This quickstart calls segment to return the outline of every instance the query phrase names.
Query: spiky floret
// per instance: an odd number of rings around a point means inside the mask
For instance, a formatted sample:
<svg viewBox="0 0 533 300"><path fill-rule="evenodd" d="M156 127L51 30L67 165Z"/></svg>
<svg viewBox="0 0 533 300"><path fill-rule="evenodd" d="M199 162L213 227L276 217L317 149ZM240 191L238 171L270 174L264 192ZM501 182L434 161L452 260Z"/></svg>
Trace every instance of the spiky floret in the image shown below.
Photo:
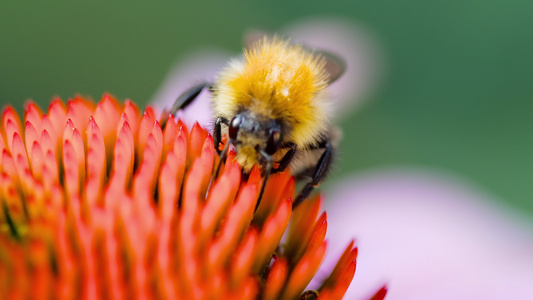
<svg viewBox="0 0 533 300"><path fill-rule="evenodd" d="M23 121L12 107L6 108L0 116L0 299L299 299L316 293L303 291L317 271L326 253L327 216L325 212L320 215L321 197L309 199L293 210L292 203L296 181L288 171L271 176L260 204L256 207L261 177L259 167L246 178L242 178L240 166L233 161L234 152L230 152L219 178L210 183L214 164L220 157L216 154L211 136L196 123L190 130L170 114L163 130L153 109L149 107L142 113L131 100L122 104L107 93L97 105L79 96L65 103L56 98L45 113L34 103L27 103ZM318 289L320 299L341 299L354 276L358 251L351 241L330 274Z"/></svg>
<svg viewBox="0 0 533 300"><path fill-rule="evenodd" d="M232 61L219 75L215 83L215 94L213 98L213 105L216 115L231 120L241 109L245 108L256 114L279 121L283 127L284 141L294 142L302 150L314 144L324 135L328 124L328 99L325 94L329 74L325 71L325 60L298 45L293 45L288 42L275 37L270 39L265 37L251 48L244 51L244 56L239 60Z"/></svg>

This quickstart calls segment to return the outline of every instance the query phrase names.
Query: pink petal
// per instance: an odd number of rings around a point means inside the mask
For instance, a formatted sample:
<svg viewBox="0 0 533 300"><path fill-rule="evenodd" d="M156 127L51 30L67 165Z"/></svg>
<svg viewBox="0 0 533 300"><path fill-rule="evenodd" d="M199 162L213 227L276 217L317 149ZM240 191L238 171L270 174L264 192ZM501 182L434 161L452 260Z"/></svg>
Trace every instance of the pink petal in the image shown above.
<svg viewBox="0 0 533 300"><path fill-rule="evenodd" d="M151 103L160 110L171 108L175 100L185 91L189 88L197 84L204 82L213 82L215 76L218 71L222 69L227 62L232 56L218 49L202 49L194 51L190 54L180 58L178 62L172 67L161 86L152 99ZM211 128L213 121L212 113L209 102L210 92L204 90L199 96L199 98L188 106L185 113L179 112L178 117L185 123L188 128L192 128L193 124L197 122L205 128Z"/></svg>
<svg viewBox="0 0 533 300"><path fill-rule="evenodd" d="M349 240L354 237L359 248L358 267L354 280L346 295L347 299L367 298L386 282L388 287L388 299L531 299L533 295L533 227L517 213L497 204L491 197L456 179L428 172L404 170L371 173L348 179L333 188L324 201L328 214L336 217L329 220L330 253L322 269L324 273L331 268Z"/></svg>

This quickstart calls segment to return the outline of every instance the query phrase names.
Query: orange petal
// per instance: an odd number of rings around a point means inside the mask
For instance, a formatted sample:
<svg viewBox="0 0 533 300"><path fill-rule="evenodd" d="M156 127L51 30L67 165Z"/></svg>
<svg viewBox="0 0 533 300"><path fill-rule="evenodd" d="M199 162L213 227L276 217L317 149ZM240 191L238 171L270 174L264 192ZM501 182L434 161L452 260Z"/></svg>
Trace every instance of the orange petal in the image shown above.
<svg viewBox="0 0 533 300"><path fill-rule="evenodd" d="M371 300L381 300L385 299L385 297L388 291L388 289L386 285L385 285L379 289L370 299Z"/></svg>
<svg viewBox="0 0 533 300"><path fill-rule="evenodd" d="M92 205L98 202L98 205L103 206L103 193L104 181L107 175L106 172L106 153L104 139L98 126L93 117L90 117L87 132L88 151L87 156L87 171L86 194L88 205Z"/></svg>
<svg viewBox="0 0 533 300"><path fill-rule="evenodd" d="M209 195L201 214L200 227L201 236L199 237L202 243L206 240L212 238L216 227L219 225L221 219L227 212L234 201L238 191L240 180L240 170L237 166L232 168L227 168L220 178L210 190Z"/></svg>
<svg viewBox="0 0 533 300"><path fill-rule="evenodd" d="M346 248L345 250L332 271L330 276L324 281L320 289L320 290L324 289L333 288L337 285L337 283L346 272L347 268L351 265L351 263L357 259L358 249L354 247L354 241L352 240Z"/></svg>
<svg viewBox="0 0 533 300"><path fill-rule="evenodd" d="M45 163L45 159L44 154L40 145L37 141L36 141L29 145L32 145L30 151L29 151L31 159L31 167L33 174L34 178L39 181L42 180L44 164Z"/></svg>
<svg viewBox="0 0 533 300"><path fill-rule="evenodd" d="M197 123L196 122L190 132L188 149L189 149L187 162L188 160L188 165L192 163L194 158L197 154L201 152L204 142L207 136L207 132L201 128L201 126Z"/></svg>
<svg viewBox="0 0 533 300"><path fill-rule="evenodd" d="M141 119L139 127L138 136L136 140L137 141L136 148L136 155L137 153L136 161L140 162L143 160L144 152L148 138L148 137L151 132L156 120L154 115L153 110L143 112L144 113Z"/></svg>
<svg viewBox="0 0 533 300"><path fill-rule="evenodd" d="M25 178L25 173L30 171L29 164L24 143L21 138L20 133L14 133L12 140L12 147L11 152L14 159L15 165L19 178ZM23 187L28 183L23 182Z"/></svg>
<svg viewBox="0 0 533 300"><path fill-rule="evenodd" d="M218 238L208 247L207 262L207 267L215 269L220 268L224 261L229 257L236 247L243 233L249 228L255 206L255 197L257 197L257 184L249 182L241 191L235 204L230 209L225 222L222 225Z"/></svg>
<svg viewBox="0 0 533 300"><path fill-rule="evenodd" d="M50 135L58 140L62 140L62 136L66 120L67 111L66 107L60 98L54 98L49 107L47 116L49 120L52 124L54 129L54 136L49 129ZM43 126L44 129L44 123Z"/></svg>
<svg viewBox="0 0 533 300"><path fill-rule="evenodd" d="M86 132L89 118L93 114L94 108L94 104L92 101L90 102L80 96L77 96L72 99L69 99L67 103L67 112L66 119L70 119L73 123L73 127L77 128L81 132Z"/></svg>
<svg viewBox="0 0 533 300"><path fill-rule="evenodd" d="M354 260L349 264L343 267L344 273L339 276L335 282L331 284L330 288L327 288L320 291L320 299L324 298L325 299L342 299L353 279L355 273L356 267L356 261Z"/></svg>
<svg viewBox="0 0 533 300"><path fill-rule="evenodd" d="M283 287L286 283L289 267L287 260L281 257L277 257L274 261L269 271L266 281L264 289L264 300L271 300L278 299Z"/></svg>
<svg viewBox="0 0 533 300"><path fill-rule="evenodd" d="M126 100L124 106L124 114L127 120L130 125L132 132L134 136L137 136L139 127L140 118L140 114L139 109L136 104L129 100Z"/></svg>
<svg viewBox="0 0 533 300"><path fill-rule="evenodd" d="M286 243L285 252L286 256L291 258L291 261L297 261L301 256L307 247L309 239L311 238L312 228L309 224L313 224L317 218L321 203L321 197L314 197L314 198L303 201L294 211L292 215Z"/></svg>
<svg viewBox="0 0 533 300"><path fill-rule="evenodd" d="M327 215L325 211L321 216L316 222L313 228L312 232L313 232L306 251L313 251L322 244L325 238L327 230Z"/></svg>
<svg viewBox="0 0 533 300"><path fill-rule="evenodd" d="M184 195L182 203L182 214L181 224L188 230L193 230L199 220L199 214L201 202L203 202L208 185L211 177L214 155L214 151L212 139L209 135L205 140L205 142L201 154L195 161L186 179L184 189Z"/></svg>
<svg viewBox="0 0 533 300"><path fill-rule="evenodd" d="M139 209L151 209L147 206L151 204L156 181L159 174L160 164L163 147L163 137L161 128L158 121L154 122L152 129L148 136L144 150L143 160L140 164L140 167L135 175L133 183L134 198Z"/></svg>
<svg viewBox="0 0 533 300"><path fill-rule="evenodd" d="M163 166L161 172L158 191L159 191L159 208L164 221L170 221L171 217L176 210L177 212L177 202L181 188L185 171L187 147L185 128L181 127L174 142L173 151L169 152L166 158L166 161Z"/></svg>
<svg viewBox="0 0 533 300"><path fill-rule="evenodd" d="M237 250L232 260L231 269L231 286L234 287L241 285L242 281L246 278L252 274L251 269L253 265L254 255L255 248L260 245L257 244L258 240L258 233L255 228L251 228L246 234L240 246Z"/></svg>
<svg viewBox="0 0 533 300"><path fill-rule="evenodd" d="M25 133L25 144L28 149L29 158L31 161L31 148L34 143L39 141L40 139L40 134L38 134L34 126L30 122L26 121L25 124L24 135Z"/></svg>
<svg viewBox="0 0 533 300"><path fill-rule="evenodd" d="M224 271L221 270L209 278L206 282L206 286L204 287L206 291L205 299L220 299L222 295L227 295L229 287L227 276Z"/></svg>
<svg viewBox="0 0 533 300"><path fill-rule="evenodd" d="M80 195L81 186L84 181L85 171L85 154L83 140L77 128L74 127L74 123L69 119L67 122L63 135L63 164L65 171L65 181L69 197L74 197Z"/></svg>
<svg viewBox="0 0 533 300"><path fill-rule="evenodd" d="M258 289L258 285L256 279L252 277L251 277L244 281L242 285L234 289L232 293L226 295L221 299L229 299L227 300L236 299L248 300L256 299L257 297Z"/></svg>
<svg viewBox="0 0 533 300"><path fill-rule="evenodd" d="M2 154L4 150L8 151L6 147L6 145L2 134L0 134L0 172L4 172L3 171Z"/></svg>
<svg viewBox="0 0 533 300"><path fill-rule="evenodd" d="M261 225L262 223L268 216L276 211L280 204L280 202L287 200L290 197L284 198L280 197L285 191L285 187L290 183L291 177L290 172L283 172L270 176L268 181L263 198L257 210L254 220L255 223Z"/></svg>
<svg viewBox="0 0 533 300"><path fill-rule="evenodd" d="M24 119L27 124L28 122L33 125L37 133L42 131L42 123L41 125L43 113L39 106L34 103L35 102L30 101L28 102L27 102L24 108Z"/></svg>
<svg viewBox="0 0 533 300"><path fill-rule="evenodd" d="M22 137L21 124L20 117L14 108L10 106L7 106L4 111L2 115L2 128L3 128L2 132L4 137L7 142L7 147L11 152L12 146L12 142L13 136L16 132Z"/></svg>
<svg viewBox="0 0 533 300"><path fill-rule="evenodd" d="M118 199L112 195L121 195L126 189L132 174L134 162L134 154L135 154L133 134L127 121L124 121L120 129L114 149L113 164L113 173L112 173L108 190L110 194L105 197L114 203Z"/></svg>
<svg viewBox="0 0 533 300"><path fill-rule="evenodd" d="M290 218L292 207L292 201L289 199L283 202L278 208L277 211L266 220L260 234L259 243L261 247L257 249L255 256L254 271L258 273L265 268L270 258L280 241L286 228Z"/></svg>
<svg viewBox="0 0 533 300"><path fill-rule="evenodd" d="M26 218L26 210L21 196L18 191L18 178L7 173L7 174L0 174L0 181L1 185L0 188L2 204L7 208L6 215L4 215L4 210L2 210L3 219L10 218L14 224L21 224ZM6 150L4 150L3 155L4 166L6 171L16 173L13 160ZM9 227L11 231L18 232L16 227L12 227L8 222Z"/></svg>
<svg viewBox="0 0 533 300"><path fill-rule="evenodd" d="M304 289L309 283L318 269L325 255L327 245L327 241L324 241L320 246L312 251L307 251L301 259L294 268L291 273L288 280L286 288L281 298L286 299L291 299L295 298L302 293Z"/></svg>
<svg viewBox="0 0 533 300"><path fill-rule="evenodd" d="M173 115L171 113L168 117L165 127L163 135L164 144L163 151L163 157L165 157L167 153L171 150L174 145L174 141L178 132L179 128L177 125Z"/></svg>
<svg viewBox="0 0 533 300"><path fill-rule="evenodd" d="M42 149L44 155L43 174L43 180L45 189L48 193L52 190L52 185L59 182L59 175L58 167L57 158L55 150L55 143L46 130L43 130L40 141L40 145Z"/></svg>

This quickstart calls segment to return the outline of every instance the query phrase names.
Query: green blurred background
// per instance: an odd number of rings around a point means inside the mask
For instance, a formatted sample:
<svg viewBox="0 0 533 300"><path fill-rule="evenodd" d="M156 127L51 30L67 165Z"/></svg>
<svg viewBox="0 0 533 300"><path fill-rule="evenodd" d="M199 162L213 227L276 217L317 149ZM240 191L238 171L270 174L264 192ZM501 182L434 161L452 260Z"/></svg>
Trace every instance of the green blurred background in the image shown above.
<svg viewBox="0 0 533 300"><path fill-rule="evenodd" d="M359 110L341 124L345 132L342 148L344 155L337 178L349 173L390 166L410 166L428 168L455 174L480 187L533 218L533 142L532 138L533 118L533 1L499 0L445 1L409 0L359 1L294 1L257 1L253 3L228 3L196 1L192 3L132 1L114 2L73 2L61 1L0 3L0 100L2 104L11 103L20 111L25 100L30 98L45 106L52 96L59 95L65 99L77 93L98 97L107 90L121 99L129 98L143 105L150 99L177 58L199 47L213 46L239 53L244 30L253 27L278 29L306 16L342 17L362 25L373 33L384 50L385 74L378 89Z"/></svg>

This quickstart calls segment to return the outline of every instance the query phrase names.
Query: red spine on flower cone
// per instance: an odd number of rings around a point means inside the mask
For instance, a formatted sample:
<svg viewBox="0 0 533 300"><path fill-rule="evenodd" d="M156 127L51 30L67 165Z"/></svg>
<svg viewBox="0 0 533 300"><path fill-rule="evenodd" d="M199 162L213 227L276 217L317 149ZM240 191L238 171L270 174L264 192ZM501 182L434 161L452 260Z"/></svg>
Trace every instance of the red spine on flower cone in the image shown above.
<svg viewBox="0 0 533 300"><path fill-rule="evenodd" d="M212 181L213 169L218 160L211 135L196 123L190 130L172 116L158 117L150 106L143 112L130 100L122 104L108 93L96 104L80 96L68 100L66 105L59 99L54 99L45 113L31 101L25 107L23 121L12 107L6 108L1 116L0 159L0 299L298 299L318 269L326 253L327 216L324 212L319 218L321 197L309 199L292 212L295 181L288 171L272 176L259 207L255 212L257 198L262 181L260 169L256 167L247 179L241 176L241 169L234 159L236 153L230 152L218 178ZM331 274L314 294L321 299L341 299L354 276L357 250L351 242ZM387 291L384 287L373 299L382 299ZM287 238L282 243L282 237L288 229Z"/></svg>

